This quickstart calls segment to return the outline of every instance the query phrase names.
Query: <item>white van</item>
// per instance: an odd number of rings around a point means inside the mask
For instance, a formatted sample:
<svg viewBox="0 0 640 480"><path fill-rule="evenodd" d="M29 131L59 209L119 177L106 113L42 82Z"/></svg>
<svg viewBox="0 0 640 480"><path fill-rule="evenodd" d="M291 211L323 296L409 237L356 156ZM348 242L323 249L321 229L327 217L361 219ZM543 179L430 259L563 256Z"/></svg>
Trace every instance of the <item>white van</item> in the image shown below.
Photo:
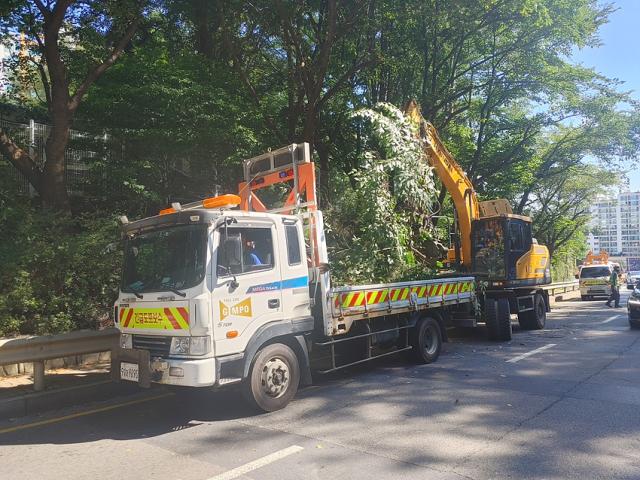
<svg viewBox="0 0 640 480"><path fill-rule="evenodd" d="M608 297L611 293L611 288L609 282L610 277L613 270L614 264L610 262L606 264L585 265L581 267L578 277L579 281L579 285L582 301L591 300L597 297Z"/></svg>

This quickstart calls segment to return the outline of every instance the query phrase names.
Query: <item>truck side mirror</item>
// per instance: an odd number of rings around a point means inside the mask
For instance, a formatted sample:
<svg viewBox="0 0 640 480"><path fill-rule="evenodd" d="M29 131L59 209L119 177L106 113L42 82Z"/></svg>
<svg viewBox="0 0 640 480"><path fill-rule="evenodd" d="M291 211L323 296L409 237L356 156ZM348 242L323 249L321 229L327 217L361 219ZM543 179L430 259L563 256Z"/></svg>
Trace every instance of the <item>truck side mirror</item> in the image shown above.
<svg viewBox="0 0 640 480"><path fill-rule="evenodd" d="M579 274L575 274L574 277L577 279L579 279Z"/></svg>

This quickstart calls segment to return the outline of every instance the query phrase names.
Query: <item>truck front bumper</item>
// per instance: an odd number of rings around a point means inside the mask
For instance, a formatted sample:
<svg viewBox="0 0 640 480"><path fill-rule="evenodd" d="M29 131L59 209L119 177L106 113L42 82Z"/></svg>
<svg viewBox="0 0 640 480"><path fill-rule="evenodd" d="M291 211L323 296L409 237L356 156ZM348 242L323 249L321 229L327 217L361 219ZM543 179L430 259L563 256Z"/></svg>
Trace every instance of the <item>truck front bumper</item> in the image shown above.
<svg viewBox="0 0 640 480"><path fill-rule="evenodd" d="M609 296L611 293L611 288L607 285L592 285L588 286L580 286L580 294L583 296Z"/></svg>
<svg viewBox="0 0 640 480"><path fill-rule="evenodd" d="M149 387L151 382L160 384L195 387L203 387L215 385L216 379L216 358L191 359L159 358L150 358L147 350L117 348L112 357L112 376L114 380L120 381L121 362L138 364L138 384L142 387Z"/></svg>
<svg viewBox="0 0 640 480"><path fill-rule="evenodd" d="M198 387L213 386L216 380L216 365L215 358L195 359L162 359L151 359L150 368L151 381L155 383L180 386Z"/></svg>

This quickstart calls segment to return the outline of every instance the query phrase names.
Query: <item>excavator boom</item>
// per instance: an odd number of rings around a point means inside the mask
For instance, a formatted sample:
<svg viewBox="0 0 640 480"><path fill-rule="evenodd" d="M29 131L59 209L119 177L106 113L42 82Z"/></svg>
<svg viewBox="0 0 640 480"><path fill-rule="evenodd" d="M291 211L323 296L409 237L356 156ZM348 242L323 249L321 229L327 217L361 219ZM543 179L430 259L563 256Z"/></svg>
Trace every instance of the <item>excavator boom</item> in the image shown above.
<svg viewBox="0 0 640 480"><path fill-rule="evenodd" d="M514 213L507 200L501 199L480 202L472 184L466 174L442 142L435 127L423 118L420 109L414 99L407 103L404 111L406 116L419 128L419 137L423 142L426 157L451 197L456 211L459 234L459 252L456 247L449 251L449 260L458 262L469 271L472 265L472 224L475 219Z"/></svg>

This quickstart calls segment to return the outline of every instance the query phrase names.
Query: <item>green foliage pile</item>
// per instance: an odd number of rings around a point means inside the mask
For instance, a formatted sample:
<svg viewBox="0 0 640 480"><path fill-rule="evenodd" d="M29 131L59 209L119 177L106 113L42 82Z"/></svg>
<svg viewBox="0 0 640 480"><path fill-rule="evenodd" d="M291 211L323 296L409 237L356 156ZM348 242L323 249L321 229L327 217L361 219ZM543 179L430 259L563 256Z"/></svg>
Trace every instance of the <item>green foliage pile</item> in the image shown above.
<svg viewBox="0 0 640 480"><path fill-rule="evenodd" d="M437 191L432 170L424 157L421 144L416 138L412 127L400 110L389 104L381 103L370 109L362 109L354 113L354 119L360 121L361 150L357 160L358 167L351 173L355 188L348 188L346 178L332 178L332 185L344 184L343 195L337 197L325 211L333 279L338 284L369 283L387 282L405 278L420 270L423 276L429 268L416 258L421 242L431 239L433 233L430 224L424 222L424 216L429 214L437 196Z"/></svg>

